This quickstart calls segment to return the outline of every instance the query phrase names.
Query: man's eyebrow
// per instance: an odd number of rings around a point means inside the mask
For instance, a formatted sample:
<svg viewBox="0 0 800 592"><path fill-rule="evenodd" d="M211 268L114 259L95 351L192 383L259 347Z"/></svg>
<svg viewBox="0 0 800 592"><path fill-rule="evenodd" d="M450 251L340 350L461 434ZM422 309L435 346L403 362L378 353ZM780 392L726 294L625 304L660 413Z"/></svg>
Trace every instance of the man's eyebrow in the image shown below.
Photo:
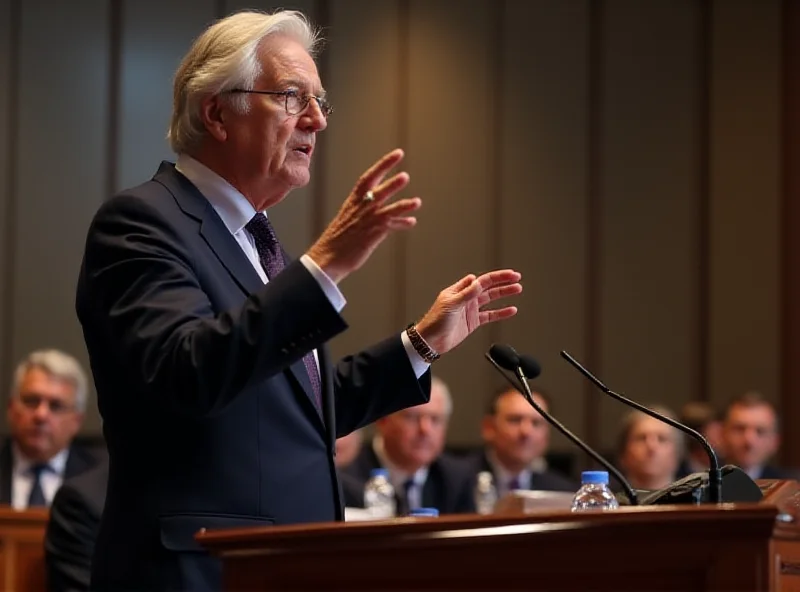
<svg viewBox="0 0 800 592"><path fill-rule="evenodd" d="M310 86L307 81L303 81L295 79L284 79L279 82L281 87L295 87L304 90L308 90ZM326 97L327 92L324 88L320 88L319 92L313 93L320 97Z"/></svg>

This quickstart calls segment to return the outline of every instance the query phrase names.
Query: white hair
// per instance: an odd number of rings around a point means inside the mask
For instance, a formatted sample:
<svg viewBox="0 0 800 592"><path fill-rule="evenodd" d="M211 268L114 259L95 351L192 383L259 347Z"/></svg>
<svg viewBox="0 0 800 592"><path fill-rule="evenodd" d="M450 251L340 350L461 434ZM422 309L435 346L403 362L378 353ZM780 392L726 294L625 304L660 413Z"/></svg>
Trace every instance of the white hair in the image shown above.
<svg viewBox="0 0 800 592"><path fill-rule="evenodd" d="M444 397L445 403L445 413L448 417L452 414L453 406L451 393L449 387L442 379L437 376L432 376L431 393L434 388L438 388Z"/></svg>
<svg viewBox="0 0 800 592"><path fill-rule="evenodd" d="M87 376L77 359L59 350L51 349L34 351L16 367L12 388L12 396L18 398L21 386L27 372L37 367L55 378L69 382L75 386L75 407L80 412L85 411L87 402L88 386Z"/></svg>
<svg viewBox="0 0 800 592"><path fill-rule="evenodd" d="M300 11L279 11L271 14L259 11L249 10L236 13L218 21L205 30L195 41L175 74L173 94L173 109L168 136L171 148L178 154L191 150L206 133L201 117L201 102L206 97L216 95L235 88L252 90L262 71L258 53L264 39L273 35L286 35L298 41L313 58L320 40L319 33ZM245 93L227 96L230 105L241 114L249 110L249 98Z"/></svg>

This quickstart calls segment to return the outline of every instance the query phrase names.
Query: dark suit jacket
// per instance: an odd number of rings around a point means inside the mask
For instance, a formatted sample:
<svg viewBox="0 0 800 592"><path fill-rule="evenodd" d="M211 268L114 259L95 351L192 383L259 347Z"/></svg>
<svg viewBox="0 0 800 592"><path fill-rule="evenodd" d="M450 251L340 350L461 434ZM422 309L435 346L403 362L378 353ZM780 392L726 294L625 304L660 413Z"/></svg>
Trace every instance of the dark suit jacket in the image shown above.
<svg viewBox="0 0 800 592"><path fill-rule="evenodd" d="M464 462L443 453L428 467L428 475L422 490L422 506L437 508L441 514L470 513L475 512L471 478L469 469ZM372 445L366 444L354 461L341 471L353 479L349 488L345 488L346 505L353 507L364 507L363 489L373 469L382 467Z"/></svg>
<svg viewBox="0 0 800 592"><path fill-rule="evenodd" d="M548 471L541 473L533 472L531 475L531 483L530 490L555 491L575 492L579 488L579 484L574 483L566 477L553 471ZM487 459L485 450L473 456L470 460L473 480L477 478L478 473L485 471L491 472L496 485L497 483L497 475L495 475L491 465Z"/></svg>
<svg viewBox="0 0 800 592"><path fill-rule="evenodd" d="M798 479L799 476L797 471L780 467L769 465L764 466L758 479L774 479L778 480L785 479Z"/></svg>
<svg viewBox="0 0 800 592"><path fill-rule="evenodd" d="M53 592L74 592L90 590L90 568L101 517L105 503L108 474L108 463L102 463L92 469L65 481L52 502L44 543L48 583L48 591Z"/></svg>
<svg viewBox="0 0 800 592"><path fill-rule="evenodd" d="M94 467L105 460L105 451L89 449L73 443L70 447L64 472L64 480L77 476ZM13 467L12 442L8 438L0 452L0 504L12 504L12 483Z"/></svg>
<svg viewBox="0 0 800 592"><path fill-rule="evenodd" d="M108 493L93 568L93 590L209 590L221 587L221 564L203 551L193 536L201 529L340 520L343 512L334 458L335 439L392 412L429 400L430 371L417 381L399 334L333 366L324 344L347 326L301 261L292 262L265 286L243 251L205 197L169 163L163 163L153 180L117 195L103 203L90 225L78 286L76 306L90 358L110 461ZM318 349L323 387L321 412L316 408L302 357L313 349Z"/></svg>

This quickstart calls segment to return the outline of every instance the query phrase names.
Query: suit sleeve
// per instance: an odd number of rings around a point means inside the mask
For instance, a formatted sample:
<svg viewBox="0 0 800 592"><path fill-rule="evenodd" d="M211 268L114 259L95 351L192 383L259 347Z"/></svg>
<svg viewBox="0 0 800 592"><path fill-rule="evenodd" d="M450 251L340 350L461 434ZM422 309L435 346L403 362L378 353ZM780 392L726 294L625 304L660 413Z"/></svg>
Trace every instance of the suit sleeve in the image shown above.
<svg viewBox="0 0 800 592"><path fill-rule="evenodd" d="M189 229L176 227L185 221L174 221L144 198L122 194L103 204L89 229L77 305L87 342L98 338L98 347L114 349L106 354L127 362L123 365L132 370L132 379L142 383L142 391L154 397L153 403L168 405L173 411L201 418L218 412L250 384L264 380L281 371L346 328L344 320L337 313L314 278L299 260L289 265L282 273L236 308L221 312L215 311L204 288L214 282L206 266L198 264L186 238Z"/></svg>
<svg viewBox="0 0 800 592"><path fill-rule="evenodd" d="M400 336L396 335L356 355L344 358L337 366L334 381L334 388L336 395L336 419L337 437L341 437L386 415L411 406L425 403L430 399L431 376L430 370L417 378Z"/></svg>
<svg viewBox="0 0 800 592"><path fill-rule="evenodd" d="M91 562L94 550L94 544L99 526L100 516L80 493L66 483L58 491L53 501L45 536L45 556L48 586L49 592L67 592L88 591L90 586Z"/></svg>

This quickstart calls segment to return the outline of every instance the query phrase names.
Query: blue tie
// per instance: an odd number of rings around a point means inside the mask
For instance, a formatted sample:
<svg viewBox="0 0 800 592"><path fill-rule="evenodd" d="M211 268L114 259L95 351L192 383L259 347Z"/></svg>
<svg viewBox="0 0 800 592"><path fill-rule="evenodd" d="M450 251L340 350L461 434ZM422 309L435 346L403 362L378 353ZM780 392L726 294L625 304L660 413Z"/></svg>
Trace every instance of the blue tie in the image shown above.
<svg viewBox="0 0 800 592"><path fill-rule="evenodd" d="M281 247L273 228L268 219L263 213L257 213L245 227L252 236L254 240L261 264L269 279L272 279L282 271L285 265ZM318 367L313 352L309 352L302 358L311 384L315 402L318 408L321 409L321 382Z"/></svg>
<svg viewBox="0 0 800 592"><path fill-rule="evenodd" d="M44 494L41 483L41 475L50 469L50 466L46 463L33 465L30 470L33 475L34 479L32 488L29 496L27 508L42 507L46 507L47 503Z"/></svg>
<svg viewBox="0 0 800 592"><path fill-rule="evenodd" d="M405 501L406 501L407 510L410 511L416 509L416 504L412 505L410 494L415 485L415 482L413 478L409 478L403 483Z"/></svg>

